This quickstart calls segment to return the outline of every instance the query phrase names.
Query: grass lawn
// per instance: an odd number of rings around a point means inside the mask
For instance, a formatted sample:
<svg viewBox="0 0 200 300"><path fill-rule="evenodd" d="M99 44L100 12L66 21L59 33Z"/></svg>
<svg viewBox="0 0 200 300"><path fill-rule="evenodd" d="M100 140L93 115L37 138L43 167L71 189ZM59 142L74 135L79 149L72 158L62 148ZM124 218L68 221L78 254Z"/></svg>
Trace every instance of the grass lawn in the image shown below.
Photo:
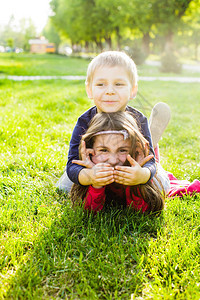
<svg viewBox="0 0 200 300"><path fill-rule="evenodd" d="M83 59L74 57L72 58L65 56L58 55L52 54L42 54L44 55L21 53L22 54L8 53L0 53L0 75L22 75L26 76L49 75L85 75L88 63L89 63L90 59ZM173 77L200 77L200 72L193 70L184 70L184 68L180 74L170 73L167 74L160 72L158 66L151 66L144 64L138 66L138 72L140 76L159 76L164 77L168 76Z"/></svg>
<svg viewBox="0 0 200 300"><path fill-rule="evenodd" d="M87 67L89 60L85 59L75 58L69 58L66 56L57 55L53 54L45 54L41 55L35 54L29 55L31 54L21 54L17 55L13 53L10 54L6 53L0 53L0 74L11 75L71 75L85 75Z"/></svg>
<svg viewBox="0 0 200 300"><path fill-rule="evenodd" d="M59 80L15 82L7 80L0 80L0 244L0 299L132 299L200 299L200 242L199 238L200 218L200 195L192 197L186 196L182 199L167 199L165 209L159 218L142 216L129 210L122 211L113 210L94 216L85 214L81 209L72 210L70 200L65 195L58 192L54 185L65 167L70 136L78 116L91 106L91 100L87 100L83 81L64 81ZM180 179L200 179L200 145L199 141L200 87L198 83L191 84L171 82L141 82L139 84L139 90L152 106L157 102L164 101L170 105L172 112L172 119L160 143L161 161L163 167ZM84 60L65 59L70 63L67 70L61 63L55 74L56 66L51 60L53 56L45 56L45 62L38 56L35 62L30 62L28 58L21 66L13 65L10 60L4 61L4 70L10 74L26 74L35 69L41 75L59 74L84 74L88 62ZM137 97L130 105L138 105ZM147 111L147 117L151 111Z"/></svg>

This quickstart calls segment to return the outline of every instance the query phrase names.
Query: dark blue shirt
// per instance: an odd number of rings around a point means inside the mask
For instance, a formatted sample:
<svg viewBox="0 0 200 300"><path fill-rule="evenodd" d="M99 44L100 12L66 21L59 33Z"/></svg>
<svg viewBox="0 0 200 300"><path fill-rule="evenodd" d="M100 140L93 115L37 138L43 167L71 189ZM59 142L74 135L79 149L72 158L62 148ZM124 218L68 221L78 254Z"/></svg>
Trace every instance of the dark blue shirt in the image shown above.
<svg viewBox="0 0 200 300"><path fill-rule="evenodd" d="M72 163L72 160L79 160L79 146L81 139L82 135L88 130L89 124L91 120L97 112L97 107L95 106L88 110L78 118L78 120L74 128L71 139L69 149L67 167L67 174L71 181L79 184L78 178L79 172L85 167ZM132 113L136 120L141 133L146 139L149 143L150 148L150 152L154 154L150 132L147 118L139 111L127 105L126 110ZM143 166L146 167L150 170L151 174L150 180L155 174L156 170L155 158L153 158Z"/></svg>

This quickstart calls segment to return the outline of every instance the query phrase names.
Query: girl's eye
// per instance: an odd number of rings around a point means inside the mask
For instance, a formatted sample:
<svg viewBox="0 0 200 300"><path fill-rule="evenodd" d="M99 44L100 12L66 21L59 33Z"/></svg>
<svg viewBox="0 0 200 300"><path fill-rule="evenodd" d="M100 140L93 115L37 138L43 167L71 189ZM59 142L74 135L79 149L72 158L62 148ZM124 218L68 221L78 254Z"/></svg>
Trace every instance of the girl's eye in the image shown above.
<svg viewBox="0 0 200 300"><path fill-rule="evenodd" d="M120 153L127 153L130 152L126 149L120 149Z"/></svg>
<svg viewBox="0 0 200 300"><path fill-rule="evenodd" d="M106 149L100 149L99 151L103 153L105 153L109 151Z"/></svg>
<svg viewBox="0 0 200 300"><path fill-rule="evenodd" d="M124 86L124 84L122 83L116 83L116 86Z"/></svg>
<svg viewBox="0 0 200 300"><path fill-rule="evenodd" d="M100 87L105 85L102 83L97 83L96 86L100 86Z"/></svg>

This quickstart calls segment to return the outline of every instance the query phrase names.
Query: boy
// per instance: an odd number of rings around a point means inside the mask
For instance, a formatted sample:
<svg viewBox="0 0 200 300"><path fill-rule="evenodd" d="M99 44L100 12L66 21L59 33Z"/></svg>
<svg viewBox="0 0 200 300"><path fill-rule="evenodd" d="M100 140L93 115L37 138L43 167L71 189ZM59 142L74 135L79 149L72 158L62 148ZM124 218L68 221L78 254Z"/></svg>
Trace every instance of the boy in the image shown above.
<svg viewBox="0 0 200 300"><path fill-rule="evenodd" d="M135 97L137 93L137 70L135 64L131 58L123 52L115 51L108 51L100 54L93 59L88 66L86 82L86 91L89 98L94 100L95 106L91 108L82 115L79 118L72 134L68 157L67 170L67 175L72 182L82 185L94 185L100 181L105 185L107 185L113 182L114 171L109 168L102 170L102 178L97 177L92 168L86 168L75 163L72 162L79 159L79 144L82 136L88 128L90 121L97 112L103 112L130 111L136 120L141 132L149 143L150 149L150 153L154 154L152 143L151 136L147 119L141 112L127 105L129 100ZM155 157L145 163L143 167L137 168L132 168L130 178L131 185L143 184L149 181L154 175L156 170ZM69 186L62 188L65 190L69 191L71 187L70 181L65 179L64 186ZM119 174L119 170L117 175L122 177L122 181L124 176L123 171ZM62 186L62 178L60 182Z"/></svg>

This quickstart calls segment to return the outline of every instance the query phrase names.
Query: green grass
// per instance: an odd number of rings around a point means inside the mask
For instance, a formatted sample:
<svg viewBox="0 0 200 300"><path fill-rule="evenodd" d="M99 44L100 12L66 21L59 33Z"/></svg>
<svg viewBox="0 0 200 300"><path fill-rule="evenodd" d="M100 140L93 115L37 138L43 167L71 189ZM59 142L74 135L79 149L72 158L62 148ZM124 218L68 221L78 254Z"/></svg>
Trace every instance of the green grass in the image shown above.
<svg viewBox="0 0 200 300"><path fill-rule="evenodd" d="M57 191L54 185L65 167L69 142L77 117L93 104L87 99L83 81L74 82L57 80L16 82L5 80L0 80L0 207L0 299L132 299L152 299L200 299L200 279L199 275L200 261L200 243L199 239L200 217L200 196L191 197L186 196L182 199L167 199L165 209L159 218L142 216L129 210L121 211L112 209L96 216L88 215L80 209L72 210L70 199ZM139 82L139 90L152 106L162 100L170 105L172 112L172 119L160 142L161 162L165 169L171 172L180 179L200 179L200 145L199 141L200 89L199 84L185 84L169 82ZM80 69L84 69L85 63L80 60ZM42 67L37 66L39 72L42 76ZM131 104L138 105L137 97ZM75 74L76 67L70 71ZM146 115L151 114L148 109Z"/></svg>
<svg viewBox="0 0 200 300"><path fill-rule="evenodd" d="M39 54L16 54L0 53L0 74L11 75L71 75L85 75L87 67L89 60L85 59L75 58L69 58L66 56L51 54L37 55Z"/></svg>
<svg viewBox="0 0 200 300"><path fill-rule="evenodd" d="M70 58L70 57L52 54L45 54L41 55L35 54L28 54L24 53L20 54L11 53L0 53L0 75L22 75L26 76L49 75L85 75L86 73L88 62L91 60L87 59L83 59L74 57ZM189 70L182 70L181 74L169 73L164 73L160 72L158 66L150 66L145 64L138 66L138 72L140 76L159 76L164 77L168 76L173 77L200 77L200 72Z"/></svg>

